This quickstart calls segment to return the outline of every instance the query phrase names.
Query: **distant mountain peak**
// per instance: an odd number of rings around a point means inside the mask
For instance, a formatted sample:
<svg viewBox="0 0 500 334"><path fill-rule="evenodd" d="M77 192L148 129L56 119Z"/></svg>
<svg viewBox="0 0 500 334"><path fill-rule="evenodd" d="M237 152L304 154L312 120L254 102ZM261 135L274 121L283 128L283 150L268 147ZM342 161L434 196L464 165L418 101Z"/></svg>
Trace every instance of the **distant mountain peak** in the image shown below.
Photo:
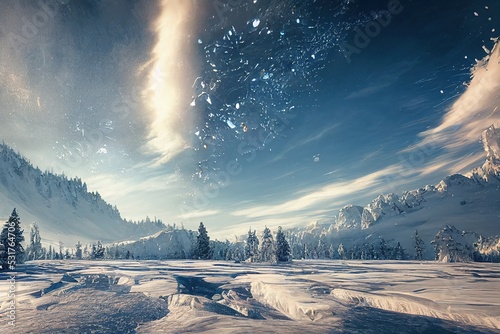
<svg viewBox="0 0 500 334"><path fill-rule="evenodd" d="M482 135L482 139L486 156L488 160L495 164L500 165L500 128L496 128L493 124L489 128L484 131Z"/></svg>
<svg viewBox="0 0 500 334"><path fill-rule="evenodd" d="M483 146L486 154L486 160L483 165L472 170L472 171L466 175L473 180L480 183L500 183L500 128L496 128L493 124L483 132L482 137Z"/></svg>
<svg viewBox="0 0 500 334"><path fill-rule="evenodd" d="M348 205L342 208L339 212L336 226L337 230L360 229L368 229L372 226L379 223L384 217L391 217L404 215L421 209L425 203L427 197L431 197L438 193L445 197L450 187L458 189L465 189L469 187L492 185L500 184L500 129L492 125L482 132L482 140L487 159L483 165L474 169L469 173L465 175L459 174L455 174L447 176L435 187L429 185L423 188L410 191L405 191L400 197L392 193L380 195L367 205L363 207Z"/></svg>

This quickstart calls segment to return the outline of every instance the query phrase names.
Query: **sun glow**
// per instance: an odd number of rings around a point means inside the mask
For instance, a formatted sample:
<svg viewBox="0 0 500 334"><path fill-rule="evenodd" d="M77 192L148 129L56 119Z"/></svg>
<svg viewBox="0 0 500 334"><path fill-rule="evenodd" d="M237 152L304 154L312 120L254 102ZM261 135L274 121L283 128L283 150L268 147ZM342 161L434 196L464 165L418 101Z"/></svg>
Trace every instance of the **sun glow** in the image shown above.
<svg viewBox="0 0 500 334"><path fill-rule="evenodd" d="M149 72L147 88L144 94L151 118L147 147L147 151L161 155L155 163L160 164L167 162L182 151L189 147L187 136L194 120L192 108L190 108L191 87L196 69L195 61L193 56L194 52L189 36L193 32L196 12L192 1L161 0L161 11L157 20L154 24L154 30L157 35L157 39L147 66Z"/></svg>

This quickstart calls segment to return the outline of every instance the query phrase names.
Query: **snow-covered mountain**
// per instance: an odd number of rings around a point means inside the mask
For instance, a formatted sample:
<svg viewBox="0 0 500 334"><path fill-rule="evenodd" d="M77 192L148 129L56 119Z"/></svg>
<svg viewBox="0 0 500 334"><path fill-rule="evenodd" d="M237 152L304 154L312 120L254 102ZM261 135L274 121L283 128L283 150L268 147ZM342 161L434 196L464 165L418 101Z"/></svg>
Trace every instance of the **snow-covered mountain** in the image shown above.
<svg viewBox="0 0 500 334"><path fill-rule="evenodd" d="M346 245L377 244L382 237L389 243L400 242L411 254L413 250L412 239L416 229L426 245L425 257L429 259L434 258L434 251L431 242L442 228L448 225L459 231L458 235L464 234L464 231L472 231L476 239L480 237L479 247L488 255L492 250L499 251L498 238L493 236L500 235L500 129L491 126L483 132L482 140L486 154L486 160L483 165L474 169L466 175L456 174L448 176L435 186L430 185L410 191L406 191L399 196L395 194L380 195L364 207L349 204L341 209L334 223L320 224L289 230L288 234L296 249L316 249L322 244L333 245L336 250L340 242Z"/></svg>
<svg viewBox="0 0 500 334"><path fill-rule="evenodd" d="M116 258L156 259L186 259L191 258L192 252L192 248L195 243L197 233L183 228L179 229L168 225L166 228L150 236L141 238L140 240L113 245L109 246L109 253Z"/></svg>
<svg viewBox="0 0 500 334"><path fill-rule="evenodd" d="M29 162L3 143L0 148L0 221L6 221L13 208L17 209L24 227L25 231L29 231L29 225L36 221L39 226L43 243L54 244L61 242L66 246L74 246L77 241L86 242L92 242L98 240L109 242L134 239L153 234L166 227L159 221L152 221L148 219L141 223L128 222L122 218L118 209L104 201L98 192L88 192L86 183L79 178L69 179L63 175L58 175L33 167Z"/></svg>

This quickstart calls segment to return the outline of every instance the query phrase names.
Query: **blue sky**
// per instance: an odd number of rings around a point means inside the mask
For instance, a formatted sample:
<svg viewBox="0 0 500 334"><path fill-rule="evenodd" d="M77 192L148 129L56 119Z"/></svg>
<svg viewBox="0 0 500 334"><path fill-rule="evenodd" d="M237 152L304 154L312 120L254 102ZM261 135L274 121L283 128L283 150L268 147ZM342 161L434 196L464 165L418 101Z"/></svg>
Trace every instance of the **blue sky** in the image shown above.
<svg viewBox="0 0 500 334"><path fill-rule="evenodd" d="M96 1L46 0L37 3L24 1L1 2L0 41L10 47L0 49L0 138L30 159L35 165L86 180L90 189L99 191L107 201L117 205L125 218L140 219L147 215L194 228L202 219L212 233L222 239L252 228L286 226L333 220L339 208L348 204L365 205L380 193L408 190L437 182L448 174L466 171L483 160L480 139L481 130L498 122L498 78L494 62L471 71L477 60L484 59L499 35L500 3L493 1L445 1L429 3L422 1L293 1L282 3L267 1L190 1ZM346 58L345 45L356 46L356 35L374 28L368 43ZM387 26L381 27L380 21L392 7L393 13Z"/></svg>

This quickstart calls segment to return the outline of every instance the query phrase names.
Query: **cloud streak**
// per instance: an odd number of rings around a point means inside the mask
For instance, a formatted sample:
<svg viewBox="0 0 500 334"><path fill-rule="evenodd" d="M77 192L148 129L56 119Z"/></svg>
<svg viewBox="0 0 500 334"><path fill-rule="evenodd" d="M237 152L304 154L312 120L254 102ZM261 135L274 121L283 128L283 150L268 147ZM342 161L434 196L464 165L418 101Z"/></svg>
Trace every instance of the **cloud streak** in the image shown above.
<svg viewBox="0 0 500 334"><path fill-rule="evenodd" d="M277 205L265 205L257 206L233 212L233 216L243 216L249 218L259 218L280 215L297 212L304 210L320 209L325 207L340 206L346 205L346 198L362 192L366 195L371 194L375 195L379 192L380 186L384 185L384 177L401 171L399 166L390 166L389 167L353 180L331 183L316 190L310 189L302 195Z"/></svg>
<svg viewBox="0 0 500 334"><path fill-rule="evenodd" d="M194 51L188 37L194 30L196 12L192 1L161 0L161 12L154 25L154 30L157 35L157 41L152 52L150 61L144 66L149 70L148 87L144 93L145 100L150 110L150 124L148 140L146 147L148 152L159 154L160 158L155 163L160 164L167 162L184 150L189 147L187 134L193 121L193 116L188 114L189 103L191 94L191 87L196 69L192 55Z"/></svg>

